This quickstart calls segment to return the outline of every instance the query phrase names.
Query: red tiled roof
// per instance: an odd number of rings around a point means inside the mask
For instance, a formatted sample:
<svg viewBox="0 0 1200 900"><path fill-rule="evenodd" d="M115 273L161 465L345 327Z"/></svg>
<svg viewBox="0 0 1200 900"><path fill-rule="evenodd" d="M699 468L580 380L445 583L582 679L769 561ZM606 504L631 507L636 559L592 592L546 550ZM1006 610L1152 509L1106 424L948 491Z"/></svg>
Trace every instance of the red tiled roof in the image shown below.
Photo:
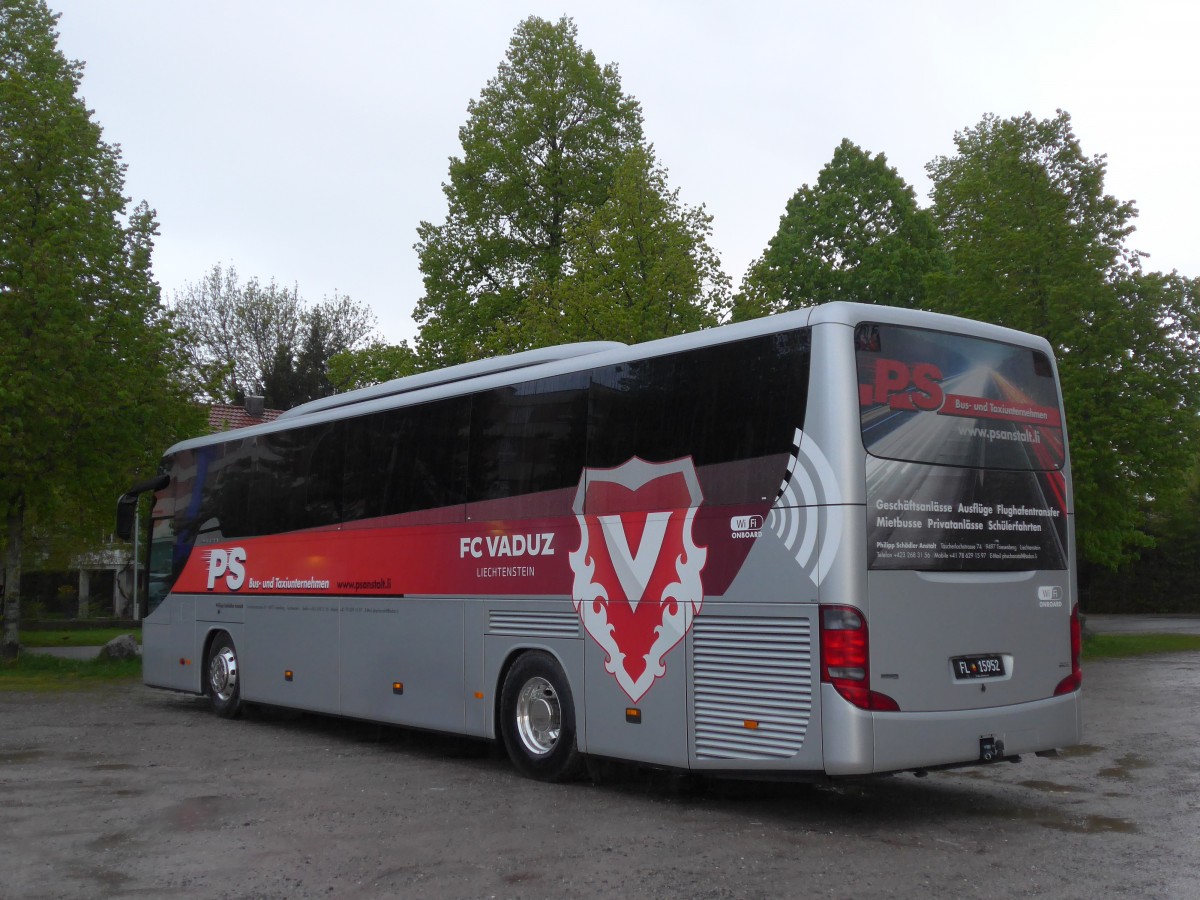
<svg viewBox="0 0 1200 900"><path fill-rule="evenodd" d="M260 417L253 417L243 406L215 404L210 407L208 422L210 432L218 432L246 427L272 421L282 414L283 410L265 409Z"/></svg>

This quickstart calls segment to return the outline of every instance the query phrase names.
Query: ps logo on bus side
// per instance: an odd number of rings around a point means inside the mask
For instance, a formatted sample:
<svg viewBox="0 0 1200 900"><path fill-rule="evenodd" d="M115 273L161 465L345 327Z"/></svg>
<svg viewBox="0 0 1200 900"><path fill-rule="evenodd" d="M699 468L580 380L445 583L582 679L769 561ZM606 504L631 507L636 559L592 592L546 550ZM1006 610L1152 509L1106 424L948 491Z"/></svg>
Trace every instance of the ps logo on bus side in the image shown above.
<svg viewBox="0 0 1200 900"><path fill-rule="evenodd" d="M245 549L241 547L233 547L228 550L216 549L206 552L208 564L207 589L212 591L217 578L224 575L227 588L233 591L240 589L245 581L245 569L244 565L247 557Z"/></svg>

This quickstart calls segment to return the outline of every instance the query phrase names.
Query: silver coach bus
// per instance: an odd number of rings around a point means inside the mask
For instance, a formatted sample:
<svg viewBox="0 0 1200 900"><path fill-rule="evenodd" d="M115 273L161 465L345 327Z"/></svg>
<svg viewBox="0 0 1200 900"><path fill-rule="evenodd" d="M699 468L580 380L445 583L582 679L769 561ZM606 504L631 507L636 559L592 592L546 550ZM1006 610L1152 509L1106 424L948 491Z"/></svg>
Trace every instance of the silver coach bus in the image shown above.
<svg viewBox="0 0 1200 900"><path fill-rule="evenodd" d="M548 348L426 373L306 404L268 424L184 441L166 451L159 477L132 490L155 491L148 538L148 614L144 621L144 680L152 686L206 695L224 718L255 702L500 740L521 773L548 781L572 777L586 754L701 772L793 776L871 774L988 762L1070 745L1080 740L1080 646L1069 457L1054 360L1046 340L992 325L915 311L837 303L634 346L600 342Z"/></svg>

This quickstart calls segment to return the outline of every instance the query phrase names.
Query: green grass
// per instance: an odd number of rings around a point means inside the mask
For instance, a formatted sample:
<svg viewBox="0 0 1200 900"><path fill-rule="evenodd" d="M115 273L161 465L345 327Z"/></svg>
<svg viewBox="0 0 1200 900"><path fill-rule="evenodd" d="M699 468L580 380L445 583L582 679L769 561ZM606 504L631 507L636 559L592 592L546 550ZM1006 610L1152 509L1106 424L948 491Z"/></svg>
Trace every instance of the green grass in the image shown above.
<svg viewBox="0 0 1200 900"><path fill-rule="evenodd" d="M0 662L0 692L19 691L49 692L72 691L140 680L142 672L141 659L112 661L106 660L74 660L23 652L17 660Z"/></svg>
<svg viewBox="0 0 1200 900"><path fill-rule="evenodd" d="M1168 652L1193 651L1200 650L1200 635L1174 634L1099 634L1086 639L1083 644L1083 657L1085 661L1091 661L1109 658L1118 658Z"/></svg>
<svg viewBox="0 0 1200 900"><path fill-rule="evenodd" d="M21 630L20 639L23 646L36 648L57 647L101 646L123 634L132 634L140 645L142 638L141 629L104 628L96 629L50 631L33 631Z"/></svg>

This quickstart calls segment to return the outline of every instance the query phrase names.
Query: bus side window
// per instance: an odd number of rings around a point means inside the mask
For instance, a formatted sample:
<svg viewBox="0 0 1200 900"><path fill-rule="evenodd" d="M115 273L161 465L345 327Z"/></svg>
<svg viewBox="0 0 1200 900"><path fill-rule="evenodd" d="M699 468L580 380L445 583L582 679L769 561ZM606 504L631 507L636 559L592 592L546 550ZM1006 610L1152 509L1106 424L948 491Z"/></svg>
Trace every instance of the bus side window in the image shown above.
<svg viewBox="0 0 1200 900"><path fill-rule="evenodd" d="M304 476L304 499L300 527L318 527L338 524L343 521L343 488L345 461L345 432L344 423L339 422L313 429L314 444L307 455Z"/></svg>
<svg viewBox="0 0 1200 900"><path fill-rule="evenodd" d="M591 401L588 465L593 468L611 468L635 456L654 463L690 456L701 473L706 503L736 503L759 500L775 491L781 465L791 449L796 429L803 427L809 375L810 331L802 329L607 367L594 372ZM704 473L703 469L761 459L762 465L741 466L738 470Z"/></svg>
<svg viewBox="0 0 1200 900"><path fill-rule="evenodd" d="M461 397L387 410L338 423L344 428L341 509L344 522L417 512L432 513L437 520L455 521L462 517L458 508L465 500L467 432L469 428L469 401Z"/></svg>
<svg viewBox="0 0 1200 900"><path fill-rule="evenodd" d="M468 502L502 499L576 486L584 466L587 430L588 374L582 371L480 393L473 397Z"/></svg>
<svg viewBox="0 0 1200 900"><path fill-rule="evenodd" d="M384 515L458 507L465 501L467 434L470 422L470 404L465 398L451 398L391 411L382 444L378 449L380 473L384 479L379 486L384 492ZM447 513L448 520L458 520L459 513Z"/></svg>

